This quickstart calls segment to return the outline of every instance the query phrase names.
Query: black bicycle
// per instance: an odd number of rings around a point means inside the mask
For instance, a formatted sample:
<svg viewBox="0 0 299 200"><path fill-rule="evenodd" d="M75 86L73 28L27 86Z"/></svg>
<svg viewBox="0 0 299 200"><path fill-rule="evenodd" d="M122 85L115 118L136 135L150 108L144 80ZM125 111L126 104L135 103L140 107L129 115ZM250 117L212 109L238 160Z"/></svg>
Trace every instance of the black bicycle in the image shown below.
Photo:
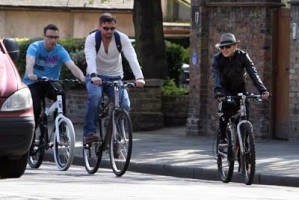
<svg viewBox="0 0 299 200"><path fill-rule="evenodd" d="M253 127L251 123L247 118L246 109L246 99L254 99L258 102L262 101L261 95L246 95L241 93L236 96L226 96L224 101L230 103L234 103L235 101L239 101L239 108L235 115L231 116L228 122L226 129L226 142L221 144L220 140L220 136L217 137L216 150L218 173L219 177L221 181L227 183L231 181L233 175L234 167L234 162L237 161L239 162L239 171L243 175L245 184L249 185L253 183L255 174L256 164L255 140L254 138ZM219 117L223 116L222 109L222 102L220 102L218 112Z"/></svg>
<svg viewBox="0 0 299 200"><path fill-rule="evenodd" d="M120 107L119 100L119 89L122 88L135 87L135 83L129 82L128 83L120 81L104 81L101 87L113 87L114 93L113 97L109 98L102 92L100 111L98 119L98 126L99 130L97 134L99 141L96 141L89 144L83 144L83 154L85 165L86 171L90 174L96 173L100 165L102 159L102 155L104 151L109 151L110 162L114 173L118 176L122 176L127 170L130 162L132 149L132 125L130 116L127 111Z"/></svg>
<svg viewBox="0 0 299 200"><path fill-rule="evenodd" d="M59 80L52 80L46 77L42 77L37 80L43 82L47 82L56 90L57 94L56 100L51 105L47 106L45 98L42 101L42 112L40 117L36 125L35 130L34 138L31 146L29 155L28 159L28 163L31 168L39 168L43 161L46 151L53 148L53 152L54 158L56 165L59 170L64 171L68 169L71 165L74 157L75 141L75 133L73 125L70 119L64 116L63 111L62 94L63 96L64 91L58 90L53 83ZM54 115L54 124L53 128L51 132L48 131L48 119L50 115ZM79 82L79 80L66 79L65 80L61 80L58 82Z"/></svg>

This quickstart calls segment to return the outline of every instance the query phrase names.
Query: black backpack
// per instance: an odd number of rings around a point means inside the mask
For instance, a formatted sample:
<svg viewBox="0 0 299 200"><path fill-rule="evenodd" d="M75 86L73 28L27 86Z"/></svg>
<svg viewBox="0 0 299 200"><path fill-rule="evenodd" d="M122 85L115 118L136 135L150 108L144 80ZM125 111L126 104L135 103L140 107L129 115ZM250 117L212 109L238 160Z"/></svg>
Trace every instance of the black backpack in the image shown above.
<svg viewBox="0 0 299 200"><path fill-rule="evenodd" d="M101 32L100 30L96 30L90 33L96 32L95 34L96 48L96 52L98 52L100 48L101 42ZM115 42L118 50L121 54L122 49L122 45L120 39L120 34L116 31L112 32L114 33Z"/></svg>

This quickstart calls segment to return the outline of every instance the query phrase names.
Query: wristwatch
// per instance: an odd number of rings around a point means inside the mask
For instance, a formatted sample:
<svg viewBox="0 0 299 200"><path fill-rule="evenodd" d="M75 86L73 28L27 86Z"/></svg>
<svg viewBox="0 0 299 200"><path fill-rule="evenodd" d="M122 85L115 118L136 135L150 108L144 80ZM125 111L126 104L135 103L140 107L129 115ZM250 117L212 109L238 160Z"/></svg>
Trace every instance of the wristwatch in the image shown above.
<svg viewBox="0 0 299 200"><path fill-rule="evenodd" d="M95 73L91 73L90 77L93 78L93 77L97 77L97 74Z"/></svg>

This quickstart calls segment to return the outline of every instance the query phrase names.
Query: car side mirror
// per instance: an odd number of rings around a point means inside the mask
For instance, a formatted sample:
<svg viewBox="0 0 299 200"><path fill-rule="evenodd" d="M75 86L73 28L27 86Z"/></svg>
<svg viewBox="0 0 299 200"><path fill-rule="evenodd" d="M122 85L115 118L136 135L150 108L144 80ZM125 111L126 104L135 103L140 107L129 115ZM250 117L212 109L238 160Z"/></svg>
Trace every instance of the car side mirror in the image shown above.
<svg viewBox="0 0 299 200"><path fill-rule="evenodd" d="M7 38L3 39L3 44L4 44L7 51L12 60L14 60L18 59L19 55L19 46L17 42L14 38Z"/></svg>

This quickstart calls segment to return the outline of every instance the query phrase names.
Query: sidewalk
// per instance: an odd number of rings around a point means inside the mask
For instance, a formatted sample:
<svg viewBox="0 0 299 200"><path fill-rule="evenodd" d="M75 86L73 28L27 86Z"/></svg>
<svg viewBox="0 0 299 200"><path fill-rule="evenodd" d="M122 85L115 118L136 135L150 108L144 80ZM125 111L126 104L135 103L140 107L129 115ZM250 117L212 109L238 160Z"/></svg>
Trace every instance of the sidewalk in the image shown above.
<svg viewBox="0 0 299 200"><path fill-rule="evenodd" d="M214 137L205 136L186 136L185 127L170 127L157 130L142 132L134 132L133 151L129 171L172 176L219 181L217 173L217 165L213 150ZM285 186L292 186L299 187L299 142L295 143L278 140L256 140L256 174L254 184L278 185ZM76 145L75 158L73 164L85 166L82 157L82 126L75 124L76 138L77 142ZM237 172L237 167L235 167L233 182L243 182L241 174Z"/></svg>

